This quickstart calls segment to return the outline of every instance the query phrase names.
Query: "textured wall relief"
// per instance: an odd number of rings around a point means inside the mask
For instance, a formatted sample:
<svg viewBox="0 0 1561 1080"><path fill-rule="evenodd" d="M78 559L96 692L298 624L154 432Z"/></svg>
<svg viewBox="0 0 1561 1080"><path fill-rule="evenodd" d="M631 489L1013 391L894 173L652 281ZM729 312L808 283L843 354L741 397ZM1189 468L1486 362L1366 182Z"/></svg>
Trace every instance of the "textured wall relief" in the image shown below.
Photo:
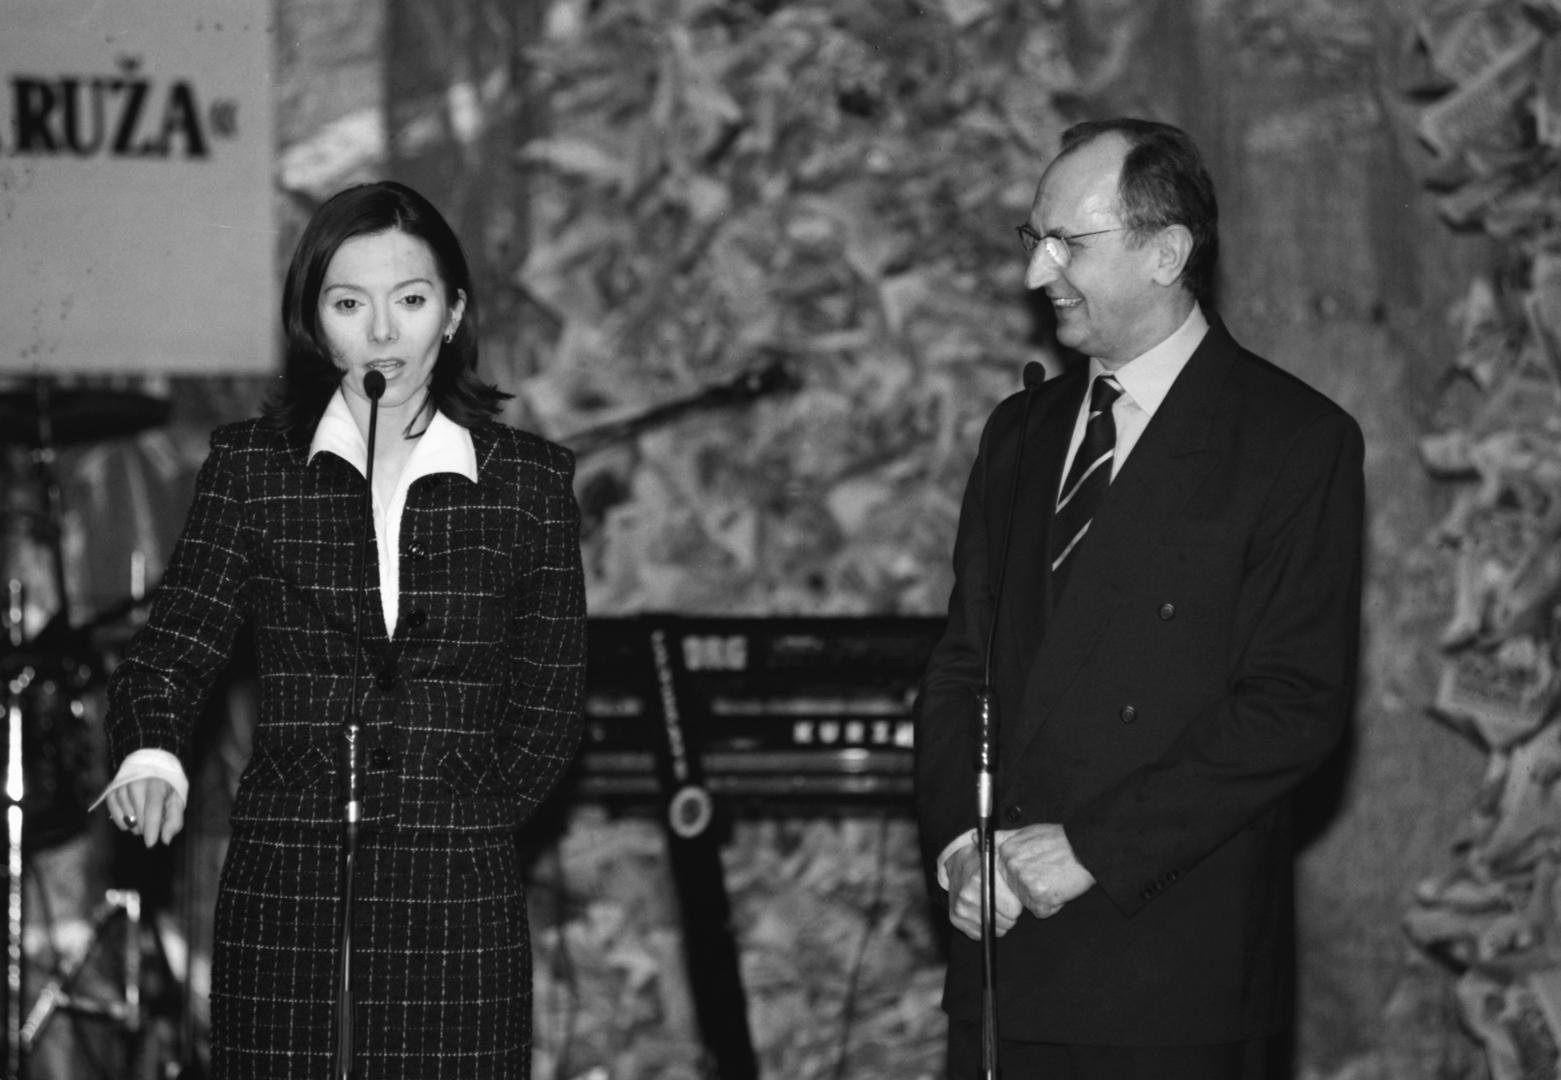
<svg viewBox="0 0 1561 1080"><path fill-rule="evenodd" d="M1455 485L1452 506L1434 535L1456 580L1456 602L1440 641L1446 655L1432 712L1487 751L1487 772L1462 833L1453 839L1451 868L1420 886L1406 920L1411 939L1455 974L1463 1020L1482 1045L1494 1080L1554 1078L1561 1055L1561 805L1561 721L1557 718L1558 632L1561 622L1561 261L1557 253L1557 154L1561 144L1561 7L1552 3L1442 4L1421 20L1415 44L1416 133L1433 154L1428 179L1446 219L1455 229L1482 230L1496 242L1503 271L1474 281L1452 318L1458 351L1442 403L1441 430L1423 440L1423 457L1431 472Z"/></svg>
<svg viewBox="0 0 1561 1080"><path fill-rule="evenodd" d="M522 149L532 180L533 245L517 282L534 303L526 348L535 374L521 385L525 404L547 433L579 448L591 609L601 614L652 609L738 613L937 613L947 600L948 561L959 496L981 423L996 399L1018 388L1021 365L1037 355L1020 289L1021 259L1011 230L1026 214L1037 171L1061 125L1053 97L1073 84L1049 5L971 1L910 7L872 3L723 4L629 0L600 5L558 0L531 55L534 94L550 103L547 130Z"/></svg>

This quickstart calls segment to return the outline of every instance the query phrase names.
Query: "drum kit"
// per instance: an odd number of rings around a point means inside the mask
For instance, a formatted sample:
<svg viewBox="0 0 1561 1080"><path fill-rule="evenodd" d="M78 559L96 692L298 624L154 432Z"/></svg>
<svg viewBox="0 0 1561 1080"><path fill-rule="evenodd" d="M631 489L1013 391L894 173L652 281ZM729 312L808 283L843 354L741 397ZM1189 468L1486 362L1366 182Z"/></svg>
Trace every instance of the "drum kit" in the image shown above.
<svg viewBox="0 0 1561 1080"><path fill-rule="evenodd" d="M24 868L37 856L80 838L90 823L89 808L106 780L104 740L88 703L107 678L101 643L116 634L125 638L144 607L136 596L78 624L72 622L64 550L65 507L56 471L57 451L63 447L131 436L164 423L170 408L165 400L119 390L60 388L41 378L25 389L0 393L0 444L31 473L31 483L12 484L0 512L10 565L4 606L5 634L0 643L0 685L6 722L4 765L7 851L4 1080L20 1080L50 1021L63 1012L106 1020L124 1039L129 1057L140 1052L150 1018L142 993L143 953L149 952L140 896L135 890L109 888L90 916L90 931L72 955L61 956L50 979L31 997L31 1008L24 1014ZM47 553L46 584L52 584L55 613L36 633L28 635L28 584L14 573L22 554ZM84 968L104 943L110 926L122 923L124 952L109 995L82 992ZM21 497L31 488L31 503Z"/></svg>

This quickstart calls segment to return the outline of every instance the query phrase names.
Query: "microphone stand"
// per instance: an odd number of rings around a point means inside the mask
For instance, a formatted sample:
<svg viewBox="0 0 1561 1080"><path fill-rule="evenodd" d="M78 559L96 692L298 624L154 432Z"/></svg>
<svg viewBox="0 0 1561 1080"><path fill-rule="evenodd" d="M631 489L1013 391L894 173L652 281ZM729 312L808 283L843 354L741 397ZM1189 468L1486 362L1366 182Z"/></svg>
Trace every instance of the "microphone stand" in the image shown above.
<svg viewBox="0 0 1561 1080"><path fill-rule="evenodd" d="M998 1080L998 1034L995 955L996 881L994 792L998 765L998 723L997 698L991 684L992 653L1012 536L1013 521L1020 485L1020 469L1027 433L1032 393L1045 379L1044 367L1033 361L1024 365L1023 380L1026 393L1015 454L1003 543L984 660L983 685L976 695L975 754L978 852L980 864L980 913L982 960L982 1027L981 1080Z"/></svg>
<svg viewBox="0 0 1561 1080"><path fill-rule="evenodd" d="M352 675L352 702L348 718L341 728L342 811L340 841L339 956L336 986L333 1079L350 1080L356 1076L354 1057L354 1012L351 992L354 877L361 813L361 695L359 691L364 599L367 592L367 546L373 534L373 476L378 404L386 386L383 375L377 371L370 371L363 377L363 389L370 402L362 515L364 531L356 550L357 588Z"/></svg>
<svg viewBox="0 0 1561 1080"><path fill-rule="evenodd" d="M988 683L977 694L977 835L980 860L980 899L982 962L982 1080L997 1080L997 1025L995 943L996 885L994 788L998 757L996 696Z"/></svg>

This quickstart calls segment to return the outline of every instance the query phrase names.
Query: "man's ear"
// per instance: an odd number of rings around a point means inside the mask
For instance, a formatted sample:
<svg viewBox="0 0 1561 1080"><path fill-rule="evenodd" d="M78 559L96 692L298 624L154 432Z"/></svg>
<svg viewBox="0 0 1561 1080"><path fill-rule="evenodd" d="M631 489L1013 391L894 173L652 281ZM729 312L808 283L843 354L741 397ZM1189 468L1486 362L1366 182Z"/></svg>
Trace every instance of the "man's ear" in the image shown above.
<svg viewBox="0 0 1561 1080"><path fill-rule="evenodd" d="M1156 283L1167 286L1175 284L1180 278L1192 251L1193 241L1190 231L1184 225L1176 224L1163 228L1151 242L1153 263L1152 277Z"/></svg>

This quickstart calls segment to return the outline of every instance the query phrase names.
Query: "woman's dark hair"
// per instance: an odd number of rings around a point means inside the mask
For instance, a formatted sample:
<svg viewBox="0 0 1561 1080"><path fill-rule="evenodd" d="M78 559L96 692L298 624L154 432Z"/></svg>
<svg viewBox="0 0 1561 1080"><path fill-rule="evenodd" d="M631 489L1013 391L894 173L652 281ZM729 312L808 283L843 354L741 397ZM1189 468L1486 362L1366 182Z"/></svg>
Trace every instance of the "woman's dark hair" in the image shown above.
<svg viewBox="0 0 1561 1080"><path fill-rule="evenodd" d="M432 404L454 421L468 428L495 415L509 395L478 378L477 301L466 259L455 234L437 208L413 189L390 180L355 185L333 195L315 211L297 244L285 278L281 306L285 340L283 385L262 410L267 423L296 437L309 438L344 374L334 363L319 327L317 306L326 270L339 247L352 238L397 230L427 243L446 289L446 302L452 306L463 292L466 305L451 341L441 343L428 390Z"/></svg>
<svg viewBox="0 0 1561 1080"><path fill-rule="evenodd" d="M1150 234L1171 225L1184 225L1192 235L1192 248L1181 276L1187 288L1199 302L1211 302L1219 249L1217 204L1213 184L1195 143L1183 130L1168 124L1133 118L1119 118L1082 122L1062 132L1060 157L1102 136L1114 133L1122 136L1129 144L1119 183L1120 212L1130 240L1144 240Z"/></svg>

